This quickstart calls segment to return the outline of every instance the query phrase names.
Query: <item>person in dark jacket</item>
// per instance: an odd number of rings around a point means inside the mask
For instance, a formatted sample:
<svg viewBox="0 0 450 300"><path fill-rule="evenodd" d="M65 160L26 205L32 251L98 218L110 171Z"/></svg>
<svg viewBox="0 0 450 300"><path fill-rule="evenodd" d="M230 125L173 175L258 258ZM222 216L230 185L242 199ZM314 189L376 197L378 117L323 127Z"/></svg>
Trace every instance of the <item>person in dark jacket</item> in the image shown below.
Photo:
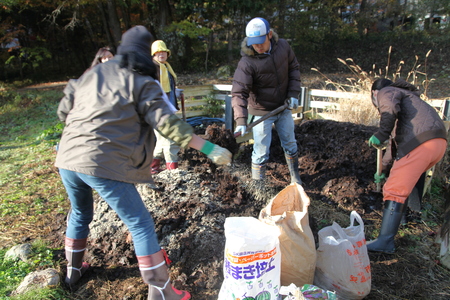
<svg viewBox="0 0 450 300"><path fill-rule="evenodd" d="M153 57L153 61L157 69L157 73L158 79L171 104L179 111L176 89L176 81L177 77L171 66L167 61L168 58L172 52L167 47L164 41L158 40L151 44L151 54ZM155 131L156 139L156 146L153 154L154 158L151 167L152 174L156 174L162 171L161 164L162 160L165 159L166 165L166 170L178 169L178 153L180 148L177 144L170 140L165 138Z"/></svg>
<svg viewBox="0 0 450 300"><path fill-rule="evenodd" d="M439 116L436 110L420 98L420 94L416 87L401 78L394 83L387 79L377 79L373 84L371 90L373 103L380 113L380 128L369 140L369 146L378 147L388 140L394 128L393 141L396 150L395 157L389 176L383 187L383 195L384 207L382 224L378 238L367 243L368 251L391 253L395 252L394 238L397 233L402 217L407 207L406 201L422 174L441 160L445 153L447 145L447 132L443 121ZM375 173L375 181L385 178L384 172L381 176Z"/></svg>
<svg viewBox="0 0 450 300"><path fill-rule="evenodd" d="M270 27L268 21L262 18L254 18L246 25L246 37L241 45L241 58L235 71L232 86L232 104L236 126L235 132L245 136L247 130L248 114L253 115L255 121L270 112L288 103L290 107L277 115L273 116L252 128L254 141L252 156L252 179L260 181L265 178L265 165L269 158L272 135L272 126L274 124L280 138L291 177L291 182L302 183L298 169L298 150L294 132L294 123L291 110L298 108L298 99L300 92L300 77L299 64L295 55L287 41L280 38Z"/></svg>
<svg viewBox="0 0 450 300"><path fill-rule="evenodd" d="M112 208L126 225L131 233L140 271L143 279L149 286L148 299L190 299L190 293L177 290L171 285L166 262L166 254L159 246L153 220L134 184L139 183L152 183L150 168L155 142L154 130L158 130L161 135L174 141L182 147L191 147L205 153L215 164L228 164L231 160L231 152L195 135L192 126L178 118L156 79L156 69L150 54L150 45L153 41L153 37L144 26L135 26L124 33L116 56L111 60L98 65L85 73L77 81L70 81L58 108L58 116L65 124L55 164L59 169L60 175L71 202L71 211L67 224L65 243L66 257L68 261L65 282L70 285L76 284L88 266L83 260L89 232L89 225L94 216L93 189Z"/></svg>

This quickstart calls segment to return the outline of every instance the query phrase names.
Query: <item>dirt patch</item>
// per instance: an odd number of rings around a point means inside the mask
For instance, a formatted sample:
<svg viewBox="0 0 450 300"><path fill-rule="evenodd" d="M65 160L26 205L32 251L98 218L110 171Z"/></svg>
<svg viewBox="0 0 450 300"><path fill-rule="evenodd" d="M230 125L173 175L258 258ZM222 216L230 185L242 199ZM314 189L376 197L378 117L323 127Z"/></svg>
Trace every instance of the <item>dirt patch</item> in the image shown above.
<svg viewBox="0 0 450 300"><path fill-rule="evenodd" d="M267 172L267 185L261 189L253 184L250 173L251 143L236 144L227 132L219 124L211 126L205 131L197 127L197 133L230 149L236 156L231 166L216 166L200 152L190 149L180 151L180 168L172 171L164 171L154 177L159 190L153 190L144 185L137 186L153 217L161 246L166 249L171 260L170 273L175 286L189 291L196 300L216 299L223 280L222 267L225 239L223 226L226 218L233 216L252 216L257 218L261 209L290 182L289 172L284 160L284 155L275 130ZM299 167L305 190L311 200L310 213L310 225L316 240L318 230L336 221L343 227L349 226L349 213L354 209L362 216L366 226L366 238L380 227L382 198L373 181L373 175L376 169L376 150L367 146L366 142L377 128L326 120L310 120L296 125L295 132L299 149ZM442 267L437 260L439 248L434 242L436 228L431 228L420 220L410 218L409 223L401 228L403 234L395 239L398 249L395 255L378 255L370 254L372 270L372 290L366 299L448 299L450 292L450 278L448 270ZM147 287L141 280L131 240L126 229L100 198L96 202L96 214L93 221L86 259L92 266L72 291L73 299L146 299ZM49 240L53 241L55 247L62 247L65 226L64 215L59 215ZM56 254L64 274L65 265L63 251ZM439 224L439 216L427 216ZM410 251L416 248L421 251Z"/></svg>

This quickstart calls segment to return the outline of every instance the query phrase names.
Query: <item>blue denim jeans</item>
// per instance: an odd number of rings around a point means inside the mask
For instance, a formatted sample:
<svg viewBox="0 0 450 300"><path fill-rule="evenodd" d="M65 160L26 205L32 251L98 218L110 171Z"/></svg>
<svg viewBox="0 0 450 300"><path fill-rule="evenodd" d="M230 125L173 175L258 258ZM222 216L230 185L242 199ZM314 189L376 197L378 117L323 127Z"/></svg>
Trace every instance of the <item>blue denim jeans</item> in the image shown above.
<svg viewBox="0 0 450 300"><path fill-rule="evenodd" d="M94 213L93 202L93 189L97 191L98 193L118 215L128 228L132 236L136 255L141 256L150 255L158 252L160 248L155 231L154 222L134 184L117 181L88 175L63 169L59 169L60 175L69 197L72 207L71 212L67 226L66 236L73 239L80 239L87 238L89 233L89 225L93 218Z"/></svg>
<svg viewBox="0 0 450 300"><path fill-rule="evenodd" d="M294 122L291 111L287 109L277 115L273 116L253 127L253 134L254 142L252 156L252 163L260 165L266 163L269 158L270 148L272 137L272 124L274 124L280 139L281 145L285 153L291 156L295 155L297 152L297 143L295 139L294 126ZM255 116L254 121L259 119L263 116Z"/></svg>

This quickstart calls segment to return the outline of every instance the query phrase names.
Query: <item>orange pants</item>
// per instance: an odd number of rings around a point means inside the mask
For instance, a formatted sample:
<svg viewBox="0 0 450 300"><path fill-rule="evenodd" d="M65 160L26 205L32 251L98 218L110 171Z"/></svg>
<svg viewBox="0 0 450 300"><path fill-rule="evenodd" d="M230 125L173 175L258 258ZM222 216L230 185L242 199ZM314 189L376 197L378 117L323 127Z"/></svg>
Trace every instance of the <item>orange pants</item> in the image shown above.
<svg viewBox="0 0 450 300"><path fill-rule="evenodd" d="M445 153L447 145L447 141L441 138L437 138L425 142L413 150L401 159L394 161L389 177L383 187L383 201L389 200L401 203L404 203L410 194L421 175L440 161L443 157Z"/></svg>

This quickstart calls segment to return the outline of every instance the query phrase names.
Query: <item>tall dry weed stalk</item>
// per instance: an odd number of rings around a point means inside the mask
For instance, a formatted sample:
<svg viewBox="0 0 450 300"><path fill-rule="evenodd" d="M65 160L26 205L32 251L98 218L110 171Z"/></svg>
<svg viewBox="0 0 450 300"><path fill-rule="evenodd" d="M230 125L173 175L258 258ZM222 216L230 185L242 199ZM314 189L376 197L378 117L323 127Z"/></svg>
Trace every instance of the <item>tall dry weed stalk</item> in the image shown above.
<svg viewBox="0 0 450 300"><path fill-rule="evenodd" d="M379 117L378 111L374 107L371 100L371 88L373 81L379 78L386 78L395 81L400 78L404 79L417 87L421 92L421 98L425 101L429 100L427 96L427 92L431 83L435 79L429 79L427 72L427 60L432 50L427 51L422 72L422 66L419 62L419 57L415 55L415 61L411 70L402 78L402 70L404 65L404 60L399 62L397 67L394 72L390 75L392 46L390 46L388 52L387 64L383 71L374 64L371 71L366 72L350 58L344 59L338 58L338 61L345 65L351 72L351 76L346 78L345 82L335 82L315 68L310 69L321 74L325 79L326 86L331 85L337 91L348 93L352 93L350 98L341 98L332 100L339 106L330 106L327 112L332 118L339 121L356 123L371 126L378 125Z"/></svg>

